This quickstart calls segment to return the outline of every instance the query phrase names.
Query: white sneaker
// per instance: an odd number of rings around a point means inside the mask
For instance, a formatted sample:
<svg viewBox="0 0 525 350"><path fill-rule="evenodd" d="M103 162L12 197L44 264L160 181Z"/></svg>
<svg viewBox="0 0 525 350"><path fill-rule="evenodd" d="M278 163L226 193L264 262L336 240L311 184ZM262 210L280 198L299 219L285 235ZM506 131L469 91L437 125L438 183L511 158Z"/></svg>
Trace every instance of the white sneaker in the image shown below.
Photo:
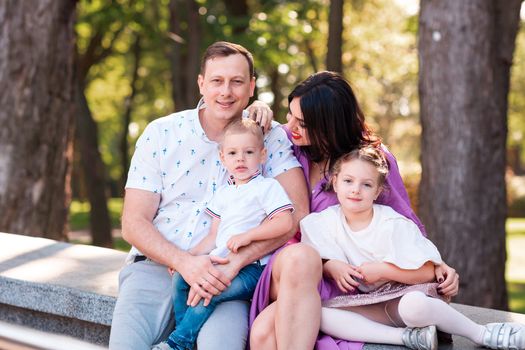
<svg viewBox="0 0 525 350"><path fill-rule="evenodd" d="M410 349L419 350L437 350L437 330L435 326L426 326L428 327L416 328L406 328L402 336L402 340L405 346Z"/></svg>
<svg viewBox="0 0 525 350"><path fill-rule="evenodd" d="M485 331L483 337L483 343L482 345L491 349L508 350L525 350L525 326L517 323L491 323L486 325L485 326Z"/></svg>

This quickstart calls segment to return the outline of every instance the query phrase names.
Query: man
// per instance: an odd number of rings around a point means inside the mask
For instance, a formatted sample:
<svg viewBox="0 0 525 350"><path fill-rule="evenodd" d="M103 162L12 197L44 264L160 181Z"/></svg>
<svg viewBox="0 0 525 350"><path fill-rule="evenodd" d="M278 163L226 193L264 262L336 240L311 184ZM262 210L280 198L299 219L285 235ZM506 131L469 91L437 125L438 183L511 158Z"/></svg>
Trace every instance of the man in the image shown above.
<svg viewBox="0 0 525 350"><path fill-rule="evenodd" d="M129 172L122 218L122 235L133 247L120 276L119 295L114 313L110 341L110 349L148 349L171 331L171 279L166 267L176 270L191 287L190 298L197 297L208 298L220 293L246 264L259 258L281 246L297 230L297 223L308 211L308 197L302 172L293 155L285 133L279 128L273 128L264 139L270 157L263 170L263 175L275 177L286 190L296 209L294 229L288 237L253 243L224 259L205 256L193 256L186 251L198 243L208 232L211 219L203 210L217 188L227 181L227 175L218 158L217 145L227 124L233 119L240 118L254 90L255 82L252 55L241 46L225 42L217 42L208 47L203 57L198 83L202 98L196 109L179 112L151 122L138 141ZM221 304L201 330L197 343L199 350L224 349L244 349L247 335L248 303L236 301Z"/></svg>

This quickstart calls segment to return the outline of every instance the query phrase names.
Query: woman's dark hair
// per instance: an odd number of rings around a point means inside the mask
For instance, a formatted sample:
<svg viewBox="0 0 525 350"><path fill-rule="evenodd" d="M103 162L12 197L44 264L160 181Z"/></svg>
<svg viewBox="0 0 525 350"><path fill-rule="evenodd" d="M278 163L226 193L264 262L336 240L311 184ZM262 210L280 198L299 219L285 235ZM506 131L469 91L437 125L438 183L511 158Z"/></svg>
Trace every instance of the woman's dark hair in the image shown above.
<svg viewBox="0 0 525 350"><path fill-rule="evenodd" d="M295 88L288 97L289 104L295 97L300 98L300 106L311 145L300 147L315 163L327 158L329 167L333 165L338 158L365 144L379 145L381 141L375 136L365 122L365 118L360 108L354 93L349 83L337 72L323 71L313 74Z"/></svg>

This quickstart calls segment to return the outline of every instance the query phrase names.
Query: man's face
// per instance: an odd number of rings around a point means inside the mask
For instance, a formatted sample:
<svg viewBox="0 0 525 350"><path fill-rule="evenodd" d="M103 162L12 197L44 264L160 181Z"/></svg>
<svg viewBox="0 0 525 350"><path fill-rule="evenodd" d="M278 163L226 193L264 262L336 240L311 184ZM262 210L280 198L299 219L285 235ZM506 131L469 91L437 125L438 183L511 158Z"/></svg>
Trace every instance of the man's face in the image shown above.
<svg viewBox="0 0 525 350"><path fill-rule="evenodd" d="M240 117L243 109L247 106L249 99L253 95L255 84L255 79L251 78L249 72L249 66L245 57L241 53L224 57L217 57L210 59L206 62L204 74L198 77L199 90L203 97L206 107L205 113L209 117L228 121L236 117Z"/></svg>

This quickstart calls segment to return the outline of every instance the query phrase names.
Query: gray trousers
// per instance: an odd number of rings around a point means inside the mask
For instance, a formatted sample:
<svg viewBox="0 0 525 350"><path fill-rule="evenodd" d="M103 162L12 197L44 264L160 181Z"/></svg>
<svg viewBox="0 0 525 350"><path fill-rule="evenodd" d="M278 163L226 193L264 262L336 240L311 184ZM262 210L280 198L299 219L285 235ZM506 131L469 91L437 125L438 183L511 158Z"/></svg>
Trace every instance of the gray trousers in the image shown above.
<svg viewBox="0 0 525 350"><path fill-rule="evenodd" d="M166 339L174 327L174 322L171 297L172 293L171 277L168 272L166 267L150 261L141 261L125 266L119 274L119 294L113 315L109 345L110 350L150 350L152 345ZM221 302L200 331L197 341L197 349L202 350L221 350L225 349L238 350L244 350L247 343L249 303L244 301Z"/></svg>

